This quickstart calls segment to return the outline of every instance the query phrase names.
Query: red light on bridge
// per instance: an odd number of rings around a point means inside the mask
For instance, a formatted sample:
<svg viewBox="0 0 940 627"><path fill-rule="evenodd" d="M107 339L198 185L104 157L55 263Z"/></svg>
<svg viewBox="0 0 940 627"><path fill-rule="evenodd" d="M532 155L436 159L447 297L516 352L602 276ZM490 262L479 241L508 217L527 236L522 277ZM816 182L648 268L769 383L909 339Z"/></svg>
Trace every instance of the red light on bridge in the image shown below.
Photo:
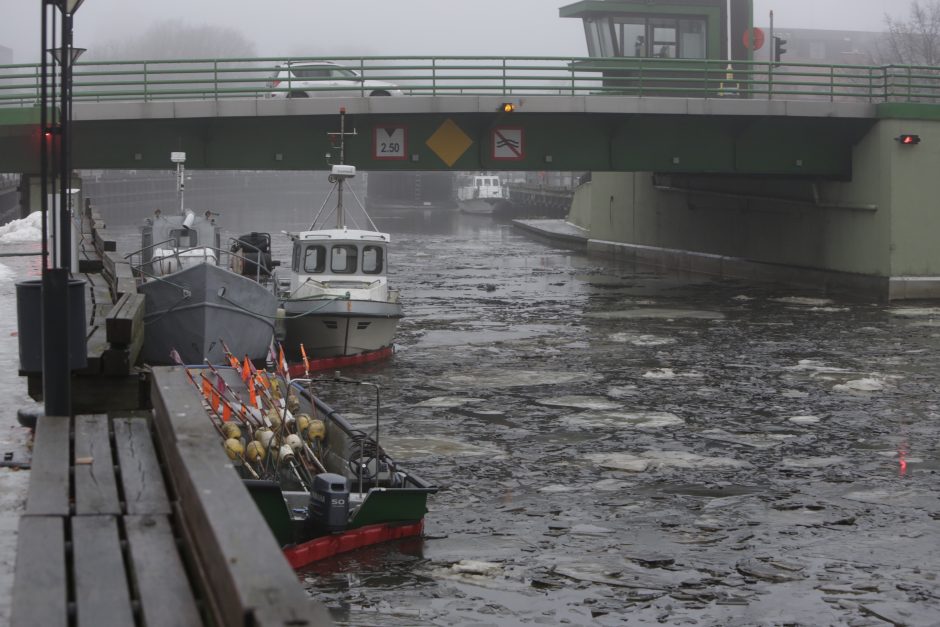
<svg viewBox="0 0 940 627"><path fill-rule="evenodd" d="M920 143L921 139L918 135L912 134L904 134L896 138L899 143L903 145L916 145Z"/></svg>

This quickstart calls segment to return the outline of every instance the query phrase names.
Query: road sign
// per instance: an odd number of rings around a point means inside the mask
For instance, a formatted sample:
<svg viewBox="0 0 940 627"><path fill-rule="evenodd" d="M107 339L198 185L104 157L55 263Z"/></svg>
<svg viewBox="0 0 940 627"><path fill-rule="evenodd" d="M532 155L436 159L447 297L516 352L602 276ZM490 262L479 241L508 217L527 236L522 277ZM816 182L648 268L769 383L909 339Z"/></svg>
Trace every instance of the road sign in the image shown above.
<svg viewBox="0 0 940 627"><path fill-rule="evenodd" d="M373 158L379 160L407 160L407 130L405 126L378 126L374 127L373 138Z"/></svg>
<svg viewBox="0 0 940 627"><path fill-rule="evenodd" d="M743 39L744 46L748 49L756 50L760 50L763 46L765 42L765 36L764 32L761 28L753 27L755 28L748 29L744 32Z"/></svg>
<svg viewBox="0 0 940 627"><path fill-rule="evenodd" d="M517 161L523 160L525 156L524 133L523 129L518 127L498 127L493 129L491 140L492 140L492 157L494 160Z"/></svg>

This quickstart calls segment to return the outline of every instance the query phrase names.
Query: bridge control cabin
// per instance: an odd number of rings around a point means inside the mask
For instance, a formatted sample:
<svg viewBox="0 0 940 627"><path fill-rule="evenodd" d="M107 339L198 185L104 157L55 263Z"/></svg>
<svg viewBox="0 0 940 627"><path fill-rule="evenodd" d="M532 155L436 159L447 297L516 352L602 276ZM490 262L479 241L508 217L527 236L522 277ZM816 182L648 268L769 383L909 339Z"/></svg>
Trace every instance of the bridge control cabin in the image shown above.
<svg viewBox="0 0 940 627"><path fill-rule="evenodd" d="M725 96L742 97L747 93L739 86L748 62L753 60L753 51L748 43L753 23L753 0L585 0L560 8L560 17L582 18L589 56L598 60L578 63L580 70L594 69L602 74L602 90L607 93L656 96L705 97Z"/></svg>

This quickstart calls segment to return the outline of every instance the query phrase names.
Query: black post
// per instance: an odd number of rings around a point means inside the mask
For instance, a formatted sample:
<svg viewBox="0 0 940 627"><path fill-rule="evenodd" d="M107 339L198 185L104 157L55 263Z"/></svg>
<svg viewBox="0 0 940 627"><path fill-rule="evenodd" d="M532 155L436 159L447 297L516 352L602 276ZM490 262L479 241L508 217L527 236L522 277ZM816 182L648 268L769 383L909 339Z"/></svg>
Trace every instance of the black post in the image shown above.
<svg viewBox="0 0 940 627"><path fill-rule="evenodd" d="M71 270L71 229L70 200L71 177L69 153L69 140L71 109L72 18L63 7L62 24L61 52L60 57L61 75L60 156L59 181L60 189L59 226L59 267Z"/></svg>

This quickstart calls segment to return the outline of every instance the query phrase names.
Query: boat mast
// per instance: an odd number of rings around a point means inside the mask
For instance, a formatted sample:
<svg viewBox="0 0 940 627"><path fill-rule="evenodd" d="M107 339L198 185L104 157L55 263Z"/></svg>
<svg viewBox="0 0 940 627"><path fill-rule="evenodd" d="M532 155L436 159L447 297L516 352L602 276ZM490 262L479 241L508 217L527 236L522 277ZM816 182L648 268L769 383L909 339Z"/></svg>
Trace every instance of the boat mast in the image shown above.
<svg viewBox="0 0 940 627"><path fill-rule="evenodd" d="M185 181L185 170L184 165L186 158L186 152L171 152L171 161L176 163L177 169L176 175L177 181L177 188L180 205L180 214L185 215L184 197Z"/></svg>
<svg viewBox="0 0 940 627"><path fill-rule="evenodd" d="M340 177L338 181L338 185L337 208L336 212L337 216L337 229L342 229L345 227L344 220L343 195L344 187L344 177ZM340 114L341 119L340 130L340 156L339 165L345 165L345 116L346 112L345 107L340 107Z"/></svg>

